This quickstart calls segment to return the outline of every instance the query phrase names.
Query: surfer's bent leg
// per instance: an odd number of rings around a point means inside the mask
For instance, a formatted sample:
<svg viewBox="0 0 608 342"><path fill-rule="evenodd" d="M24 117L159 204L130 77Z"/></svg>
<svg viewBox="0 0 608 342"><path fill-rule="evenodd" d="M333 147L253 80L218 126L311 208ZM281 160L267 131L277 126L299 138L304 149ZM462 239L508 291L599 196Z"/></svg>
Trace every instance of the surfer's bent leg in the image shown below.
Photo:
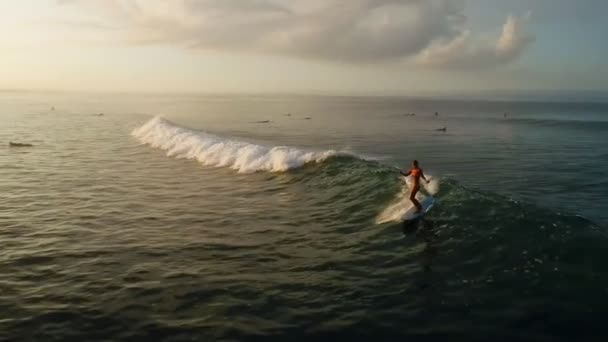
<svg viewBox="0 0 608 342"><path fill-rule="evenodd" d="M410 195L410 199L417 209L417 212L421 212L422 211L422 207L418 200L416 199L416 195L419 190L419 186L415 186L412 190Z"/></svg>

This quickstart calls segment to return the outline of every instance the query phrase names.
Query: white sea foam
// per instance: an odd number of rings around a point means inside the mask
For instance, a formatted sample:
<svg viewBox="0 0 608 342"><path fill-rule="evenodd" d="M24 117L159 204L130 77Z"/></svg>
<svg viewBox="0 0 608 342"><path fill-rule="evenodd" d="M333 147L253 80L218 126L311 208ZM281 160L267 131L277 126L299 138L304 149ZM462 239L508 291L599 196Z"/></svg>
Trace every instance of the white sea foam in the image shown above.
<svg viewBox="0 0 608 342"><path fill-rule="evenodd" d="M167 120L160 117L155 117L140 127L133 130L131 134L142 143L167 151L167 156L179 158L194 159L205 165L220 167L229 167L243 173L249 173L259 171L281 172L300 167L308 163L321 162L330 157L338 154L338 152L331 150L320 152L305 151L290 147L282 146L269 147L221 137L203 132L177 126Z"/></svg>
<svg viewBox="0 0 608 342"><path fill-rule="evenodd" d="M412 184L411 177L406 177L404 184L394 200L376 217L376 223L379 224L390 222L400 221L403 216L409 209L413 207L413 203L409 200L409 196ZM421 183L425 192L430 195L435 195L439 190L439 180L427 174L425 175L430 181L428 184L423 181ZM422 202L427 196L423 191L419 191L416 196L417 200Z"/></svg>

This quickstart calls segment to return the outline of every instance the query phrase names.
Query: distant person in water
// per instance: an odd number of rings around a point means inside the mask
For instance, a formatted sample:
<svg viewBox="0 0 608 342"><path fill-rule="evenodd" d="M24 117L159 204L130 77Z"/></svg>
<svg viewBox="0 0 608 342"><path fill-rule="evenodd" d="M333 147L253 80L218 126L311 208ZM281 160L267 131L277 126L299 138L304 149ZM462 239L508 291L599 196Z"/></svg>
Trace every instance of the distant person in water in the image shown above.
<svg viewBox="0 0 608 342"><path fill-rule="evenodd" d="M416 212L418 213L422 211L422 207L418 200L416 199L416 195L420 189L420 177L427 182L425 183L429 183L429 180L424 176L423 171L419 166L417 160L412 161L412 167L406 174L402 171L400 172L403 176L407 177L411 175L413 179L413 183L409 199L410 199L417 209Z"/></svg>

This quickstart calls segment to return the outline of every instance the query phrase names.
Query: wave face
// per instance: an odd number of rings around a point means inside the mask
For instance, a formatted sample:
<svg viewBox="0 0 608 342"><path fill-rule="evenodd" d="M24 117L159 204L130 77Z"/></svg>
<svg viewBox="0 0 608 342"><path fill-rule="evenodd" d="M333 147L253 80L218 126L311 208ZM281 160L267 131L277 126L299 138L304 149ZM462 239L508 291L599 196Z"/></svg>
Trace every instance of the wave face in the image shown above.
<svg viewBox="0 0 608 342"><path fill-rule="evenodd" d="M236 140L227 139L200 131L180 127L161 117L155 117L140 127L133 130L131 134L141 142L166 151L168 156L179 158L195 159L204 165L220 167L229 167L241 173L250 173L258 171L283 172L292 169L301 167L307 163L321 162L330 157L342 154L332 150L320 152L304 151L296 148L283 146L268 147Z"/></svg>

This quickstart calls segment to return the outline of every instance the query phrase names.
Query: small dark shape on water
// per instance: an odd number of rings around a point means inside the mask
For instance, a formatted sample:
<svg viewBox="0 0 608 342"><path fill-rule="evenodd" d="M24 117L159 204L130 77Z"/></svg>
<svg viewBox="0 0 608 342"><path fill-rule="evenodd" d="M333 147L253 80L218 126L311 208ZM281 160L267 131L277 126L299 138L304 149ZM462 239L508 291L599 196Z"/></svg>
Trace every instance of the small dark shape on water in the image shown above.
<svg viewBox="0 0 608 342"><path fill-rule="evenodd" d="M102 116L105 114L103 113L99 113L94 115L98 116Z"/></svg>
<svg viewBox="0 0 608 342"><path fill-rule="evenodd" d="M270 120L262 120L261 121L257 121L254 123L270 123Z"/></svg>
<svg viewBox="0 0 608 342"><path fill-rule="evenodd" d="M9 146L12 147L31 147L34 145L26 143L21 143L9 142Z"/></svg>
<svg viewBox="0 0 608 342"><path fill-rule="evenodd" d="M437 116L440 114L437 112L435 112L434 115Z"/></svg>
<svg viewBox="0 0 608 342"><path fill-rule="evenodd" d="M307 118L303 118L306 120L311 120L311 117L305 117Z"/></svg>
<svg viewBox="0 0 608 342"><path fill-rule="evenodd" d="M435 131L439 131L446 132L447 131L447 127L443 127L443 128L436 129Z"/></svg>

